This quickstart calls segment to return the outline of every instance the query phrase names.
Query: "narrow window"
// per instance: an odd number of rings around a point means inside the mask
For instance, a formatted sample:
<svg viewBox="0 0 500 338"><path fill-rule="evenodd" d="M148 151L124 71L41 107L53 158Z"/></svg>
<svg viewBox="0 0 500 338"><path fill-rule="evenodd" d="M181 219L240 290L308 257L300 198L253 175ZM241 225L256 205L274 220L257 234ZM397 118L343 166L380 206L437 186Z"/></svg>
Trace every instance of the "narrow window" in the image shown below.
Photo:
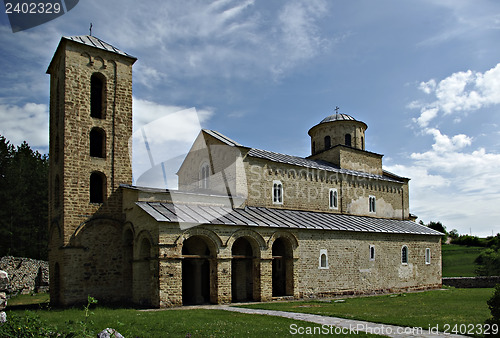
<svg viewBox="0 0 500 338"><path fill-rule="evenodd" d="M210 169L208 164L206 163L202 165L200 172L200 188L204 189L208 189L209 187L209 183Z"/></svg>
<svg viewBox="0 0 500 338"><path fill-rule="evenodd" d="M345 145L351 147L351 136L350 134L346 134L345 137Z"/></svg>
<svg viewBox="0 0 500 338"><path fill-rule="evenodd" d="M54 187L54 204L55 208L58 208L60 203L60 186L59 175L56 174L55 178Z"/></svg>
<svg viewBox="0 0 500 338"><path fill-rule="evenodd" d="M282 204L283 202L283 187L281 182L279 181L273 181L273 204Z"/></svg>
<svg viewBox="0 0 500 338"><path fill-rule="evenodd" d="M327 250L325 249L320 249L319 264L319 269L328 269L328 261Z"/></svg>
<svg viewBox="0 0 500 338"><path fill-rule="evenodd" d="M316 152L316 145L314 141L312 144L312 154L314 155Z"/></svg>
<svg viewBox="0 0 500 338"><path fill-rule="evenodd" d="M404 264L408 264L408 250L407 246L403 246L401 250L401 263Z"/></svg>
<svg viewBox="0 0 500 338"><path fill-rule="evenodd" d="M98 73L94 73L91 77L91 89L90 93L91 113L91 117L102 119L104 117L105 89L105 78L102 74Z"/></svg>
<svg viewBox="0 0 500 338"><path fill-rule="evenodd" d="M426 248L425 251L425 264L430 264L431 262L431 253L430 248Z"/></svg>
<svg viewBox="0 0 500 338"><path fill-rule="evenodd" d="M361 137L361 149L364 150L365 149L364 144L364 139L365 138Z"/></svg>
<svg viewBox="0 0 500 338"><path fill-rule="evenodd" d="M333 189L332 187L329 192L329 208L332 209L338 209L338 194L337 189Z"/></svg>
<svg viewBox="0 0 500 338"><path fill-rule="evenodd" d="M329 136L325 136L324 140L325 146L325 150L331 148L331 137Z"/></svg>
<svg viewBox="0 0 500 338"><path fill-rule="evenodd" d="M369 246L370 256L370 261L374 261L375 259L375 246L371 245Z"/></svg>
<svg viewBox="0 0 500 338"><path fill-rule="evenodd" d="M105 133L103 129L99 128L93 128L90 132L90 156L94 157L105 158L105 145L106 143L105 138Z"/></svg>
<svg viewBox="0 0 500 338"><path fill-rule="evenodd" d="M369 196L369 212L371 213L375 213L376 211L376 201L375 196Z"/></svg>
<svg viewBox="0 0 500 338"><path fill-rule="evenodd" d="M93 172L90 176L90 203L103 203L106 190L106 178L104 174L100 172Z"/></svg>

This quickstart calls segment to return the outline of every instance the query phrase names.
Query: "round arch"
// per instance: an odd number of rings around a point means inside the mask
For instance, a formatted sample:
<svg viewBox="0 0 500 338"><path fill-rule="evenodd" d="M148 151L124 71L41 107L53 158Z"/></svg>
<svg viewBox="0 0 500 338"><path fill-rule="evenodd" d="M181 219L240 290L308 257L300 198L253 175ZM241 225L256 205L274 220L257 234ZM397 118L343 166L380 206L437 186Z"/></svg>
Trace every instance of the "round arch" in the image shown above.
<svg viewBox="0 0 500 338"><path fill-rule="evenodd" d="M199 236L205 238L213 256L217 256L220 250L223 246L223 243L219 236L214 232L210 230L205 229L196 227L197 228L192 228L185 231L176 239L174 243L178 246L182 247L184 241L191 237L195 236Z"/></svg>
<svg viewBox="0 0 500 338"><path fill-rule="evenodd" d="M262 250L266 250L268 247L268 245L262 236L258 233L252 230L246 229L241 229L234 232L228 239L225 244L226 247L231 248L237 239L242 237L246 237L250 238L250 243L255 253L258 253L257 257L260 257Z"/></svg>

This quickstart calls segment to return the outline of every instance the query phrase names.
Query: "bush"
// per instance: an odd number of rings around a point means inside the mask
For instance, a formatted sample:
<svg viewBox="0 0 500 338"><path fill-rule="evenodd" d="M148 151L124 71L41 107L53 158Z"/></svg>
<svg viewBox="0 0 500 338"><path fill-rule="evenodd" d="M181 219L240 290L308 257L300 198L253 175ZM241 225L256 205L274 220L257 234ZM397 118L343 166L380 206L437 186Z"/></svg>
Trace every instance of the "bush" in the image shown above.
<svg viewBox="0 0 500 338"><path fill-rule="evenodd" d="M492 318L488 319L486 323L491 324L496 324L500 325L500 284L496 284L495 291L493 295L487 302L489 308L492 316Z"/></svg>
<svg viewBox="0 0 500 338"><path fill-rule="evenodd" d="M481 252L479 256L474 261L478 266L476 270L477 275L482 276L496 276L500 275L500 251L492 249L493 248L488 248Z"/></svg>

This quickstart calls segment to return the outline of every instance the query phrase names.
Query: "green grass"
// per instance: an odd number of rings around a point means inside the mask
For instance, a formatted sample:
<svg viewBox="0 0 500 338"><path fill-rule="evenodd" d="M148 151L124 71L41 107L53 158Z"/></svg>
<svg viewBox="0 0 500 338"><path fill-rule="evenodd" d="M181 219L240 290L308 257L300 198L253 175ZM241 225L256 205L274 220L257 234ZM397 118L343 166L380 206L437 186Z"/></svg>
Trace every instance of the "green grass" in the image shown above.
<svg viewBox="0 0 500 338"><path fill-rule="evenodd" d="M141 311L133 309L112 309L100 307L92 310L93 314L89 318L86 331L89 336L94 337L102 330L108 327L114 328L126 337L274 337L290 336L290 325L295 324L304 327L320 327L320 325L278 317L244 314L220 310L206 309L186 309L155 311ZM28 314L20 310L6 312L9 319L13 316L25 316L35 313L45 325L55 328L56 332L76 332L78 337L82 336L82 322L84 318L84 310L75 308L62 310L49 309L30 311ZM378 337L373 335L361 334L354 337ZM2 332L0 327L0 337L3 337Z"/></svg>
<svg viewBox="0 0 500 338"><path fill-rule="evenodd" d="M39 304L48 303L49 301L49 294L47 293L35 293L37 294L18 295L9 299L8 302L8 306L12 307L13 306L22 306Z"/></svg>
<svg viewBox="0 0 500 338"><path fill-rule="evenodd" d="M249 305L245 307L307 313L353 319L411 327L421 327L427 330L429 326L439 325L442 329L444 324L483 324L490 314L486 301L493 295L493 289L458 289L450 288L450 289L393 295L347 298L342 302L330 302L314 301L279 303L265 303Z"/></svg>
<svg viewBox="0 0 500 338"><path fill-rule="evenodd" d="M475 270L476 266L473 262L484 248L480 247L471 247L456 245L442 245L442 269L443 277L469 277L476 276Z"/></svg>

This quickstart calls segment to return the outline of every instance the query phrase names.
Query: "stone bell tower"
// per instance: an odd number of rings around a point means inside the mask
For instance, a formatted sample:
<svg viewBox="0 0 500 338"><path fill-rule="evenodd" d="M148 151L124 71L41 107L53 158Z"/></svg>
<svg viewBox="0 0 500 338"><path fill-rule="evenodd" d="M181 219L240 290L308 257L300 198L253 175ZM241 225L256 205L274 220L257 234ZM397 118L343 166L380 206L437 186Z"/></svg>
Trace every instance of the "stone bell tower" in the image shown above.
<svg viewBox="0 0 500 338"><path fill-rule="evenodd" d="M72 303L80 300L75 290L87 290L92 287L91 262L86 262L82 255L78 255L80 266L72 267L70 261L75 259L75 254L82 250L97 258L100 252L92 251L96 243L84 244L78 234L89 234L88 229L95 220L106 221L116 227L122 220L122 201L119 184L132 182L132 173L129 150L129 140L132 134L132 66L137 59L93 36L62 37L47 71L50 76L49 169L49 248L51 300L55 303ZM84 263L91 267L89 271L79 271Z"/></svg>

